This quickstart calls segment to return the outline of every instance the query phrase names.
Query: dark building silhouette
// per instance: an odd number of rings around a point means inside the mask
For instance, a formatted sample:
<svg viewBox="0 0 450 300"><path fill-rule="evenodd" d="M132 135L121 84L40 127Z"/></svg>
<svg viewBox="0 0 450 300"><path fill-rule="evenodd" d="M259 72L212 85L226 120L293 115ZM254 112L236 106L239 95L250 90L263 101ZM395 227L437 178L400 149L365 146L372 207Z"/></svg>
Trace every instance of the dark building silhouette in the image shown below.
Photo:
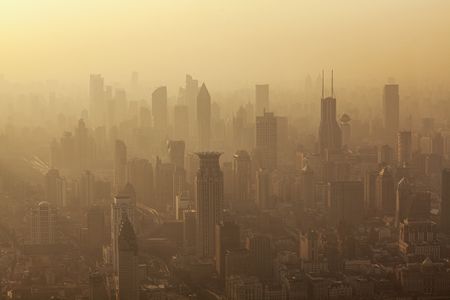
<svg viewBox="0 0 450 300"><path fill-rule="evenodd" d="M118 290L118 299L123 300L139 300L138 274L137 270L138 262L138 248L136 236L133 227L125 213L121 221L118 239L118 271L117 276Z"/></svg>
<svg viewBox="0 0 450 300"><path fill-rule="evenodd" d="M201 151L210 149L211 135L211 98L205 84L203 83L198 93L197 100L197 115L198 137L198 147Z"/></svg>
<svg viewBox="0 0 450 300"><path fill-rule="evenodd" d="M272 170L276 169L277 165L277 119L273 113L265 112L263 116L256 116L256 149L260 156L260 162L261 168L265 169Z"/></svg>
<svg viewBox="0 0 450 300"><path fill-rule="evenodd" d="M226 279L225 278L225 255L226 251L240 248L240 229L238 225L232 222L225 222L220 224L216 224L215 243L215 258L216 270L222 280Z"/></svg>

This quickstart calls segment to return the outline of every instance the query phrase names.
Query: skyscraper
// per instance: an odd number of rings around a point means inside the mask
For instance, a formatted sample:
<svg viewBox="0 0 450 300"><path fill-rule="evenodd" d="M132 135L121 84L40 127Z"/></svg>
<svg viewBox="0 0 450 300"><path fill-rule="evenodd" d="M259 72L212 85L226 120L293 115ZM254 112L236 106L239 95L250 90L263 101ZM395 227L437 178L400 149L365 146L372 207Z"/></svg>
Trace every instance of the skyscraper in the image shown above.
<svg viewBox="0 0 450 300"><path fill-rule="evenodd" d="M364 186L362 182L356 181L336 181L330 183L329 197L328 201L330 210L331 222L336 226L342 223L350 225L357 225L361 223L363 217L362 212L364 208Z"/></svg>
<svg viewBox="0 0 450 300"><path fill-rule="evenodd" d="M412 189L413 187L410 182L405 176L399 182L397 186L396 201L396 209L395 222L395 226L398 227L403 220L407 218L411 204L413 190Z"/></svg>
<svg viewBox="0 0 450 300"><path fill-rule="evenodd" d="M315 184L314 173L312 169L309 165L310 164L306 164L306 166L301 170L300 177L300 186L301 192L300 194L303 205L308 208L314 208L315 206Z"/></svg>
<svg viewBox="0 0 450 300"><path fill-rule="evenodd" d="M57 229L57 211L56 207L48 202L44 201L39 203L37 207L33 208L31 212L31 244L36 245L51 245L57 243L56 227Z"/></svg>
<svg viewBox="0 0 450 300"><path fill-rule="evenodd" d="M215 243L215 252L216 250L215 256L216 270L219 275L221 279L225 279L224 276L225 272L224 268L225 264L225 251L239 248L240 244L240 227L236 223L230 222L225 222L220 224L216 224Z"/></svg>
<svg viewBox="0 0 450 300"><path fill-rule="evenodd" d="M400 131L402 132L398 132L397 149L397 155L398 163L400 166L404 165L408 165L412 160L412 136L411 131Z"/></svg>
<svg viewBox="0 0 450 300"><path fill-rule="evenodd" d="M376 182L377 207L378 212L384 215L389 215L394 216L396 207L396 200L394 183L394 179L389 167L384 167L379 173Z"/></svg>
<svg viewBox="0 0 450 300"><path fill-rule="evenodd" d="M333 152L337 152L341 150L342 146L342 135L341 130L337 122L336 117L336 99L333 94L333 81L332 83L331 90L332 96L324 98L323 87L323 82L322 85L321 114L321 117L319 129L319 141L320 153L324 154L326 151ZM322 73L322 82L324 76Z"/></svg>
<svg viewBox="0 0 450 300"><path fill-rule="evenodd" d="M441 202L440 221L440 225L441 231L447 234L450 234L450 169L447 168L442 171L441 186L442 184L441 191Z"/></svg>
<svg viewBox="0 0 450 300"><path fill-rule="evenodd" d="M127 174L128 182L131 183L134 188L136 195L136 201L139 203L145 204L150 206L154 204L153 201L154 186L153 179L153 171L152 164L146 159L140 159L136 158L128 161L128 170Z"/></svg>
<svg viewBox="0 0 450 300"><path fill-rule="evenodd" d="M125 215L131 224L134 224L135 216L135 205L132 200L129 196L119 194L115 197L111 206L111 238L112 258L113 268L116 273L118 270L119 238L120 226Z"/></svg>
<svg viewBox="0 0 450 300"><path fill-rule="evenodd" d="M120 140L116 140L115 144L114 161L114 192L118 192L124 187L127 182L127 150L126 146L124 142Z"/></svg>
<svg viewBox="0 0 450 300"><path fill-rule="evenodd" d="M260 163L262 168L265 169L272 170L276 169L277 165L277 120L273 113L265 112L263 116L256 116L256 149L260 156Z"/></svg>
<svg viewBox="0 0 450 300"><path fill-rule="evenodd" d="M58 207L62 207L66 206L66 183L64 178L60 176L59 171L55 169L50 169L45 176L45 185L46 197L47 201L54 205Z"/></svg>
<svg viewBox="0 0 450 300"><path fill-rule="evenodd" d="M257 84L255 87L255 98L256 116L263 116L266 111L269 111L269 85L267 84Z"/></svg>
<svg viewBox="0 0 450 300"><path fill-rule="evenodd" d="M87 171L83 172L80 179L80 188L79 193L80 199L80 204L83 206L89 206L94 204L95 200L95 177L88 169Z"/></svg>
<svg viewBox="0 0 450 300"><path fill-rule="evenodd" d="M100 125L104 125L105 102L104 104L105 99L104 94L104 81L103 77L99 74L90 74L89 91L89 96L90 106L91 118L94 124Z"/></svg>
<svg viewBox="0 0 450 300"><path fill-rule="evenodd" d="M198 94L197 99L197 114L198 136L198 148L203 151L204 150L209 150L210 146L211 132L211 98L205 84L203 83Z"/></svg>
<svg viewBox="0 0 450 300"><path fill-rule="evenodd" d="M88 245L87 245L90 254L98 259L101 258L102 250L106 238L105 233L105 220L104 213L101 207L97 206L94 206L88 209L87 216L87 239Z"/></svg>
<svg viewBox="0 0 450 300"><path fill-rule="evenodd" d="M189 113L188 106L186 105L175 105L174 108L173 123L174 121L174 138L178 140L189 141L190 123Z"/></svg>
<svg viewBox="0 0 450 300"><path fill-rule="evenodd" d="M156 89L152 94L152 110L154 125L154 127L159 137L164 138L167 131L167 87L163 86Z"/></svg>
<svg viewBox="0 0 450 300"><path fill-rule="evenodd" d="M247 237L246 243L246 247L250 253L250 266L252 274L258 277L263 281L269 281L272 279L273 269L272 244L271 240L269 236L258 234L252 235L254 236Z"/></svg>
<svg viewBox="0 0 450 300"><path fill-rule="evenodd" d="M241 150L236 152L234 156L233 165L233 188L234 194L233 201L238 205L249 205L251 200L251 164L250 155L245 151Z"/></svg>
<svg viewBox="0 0 450 300"><path fill-rule="evenodd" d="M125 212L121 220L118 239L118 270L117 275L118 289L118 299L123 300L139 300L138 277L137 271L138 259L138 248L136 236L132 225L128 218Z"/></svg>
<svg viewBox="0 0 450 300"><path fill-rule="evenodd" d="M197 252L200 257L204 257L213 258L215 254L215 225L222 221L223 192L223 174L220 168L219 161L220 153L214 152L202 152L197 154L200 160L200 166L197 172L195 189L196 191L197 223Z"/></svg>
<svg viewBox="0 0 450 300"><path fill-rule="evenodd" d="M383 115L384 127L386 132L387 142L392 145L395 140L395 136L399 129L399 86L396 84L388 84L384 86L383 93Z"/></svg>
<svg viewBox="0 0 450 300"><path fill-rule="evenodd" d="M174 164L176 168L183 169L184 171L185 165L184 166L185 160L185 142L182 140L171 140L167 142L167 146L169 158L170 163Z"/></svg>
<svg viewBox="0 0 450 300"><path fill-rule="evenodd" d="M196 119L197 121L197 98L199 90L198 81L191 76L187 74L185 80L184 100L188 108L189 118L190 123L189 130L189 136L192 138L198 133Z"/></svg>
<svg viewBox="0 0 450 300"><path fill-rule="evenodd" d="M273 203L272 202L272 195L271 176L271 172L266 169L258 169L256 176L256 203L258 208L262 210L272 208Z"/></svg>

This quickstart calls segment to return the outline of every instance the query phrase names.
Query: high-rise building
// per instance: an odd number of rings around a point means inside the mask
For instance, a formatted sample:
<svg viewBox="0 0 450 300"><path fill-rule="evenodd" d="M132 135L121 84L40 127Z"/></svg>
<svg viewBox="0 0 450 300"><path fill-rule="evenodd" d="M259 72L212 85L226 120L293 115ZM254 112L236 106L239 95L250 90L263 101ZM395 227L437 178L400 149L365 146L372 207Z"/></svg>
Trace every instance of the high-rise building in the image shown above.
<svg viewBox="0 0 450 300"><path fill-rule="evenodd" d="M127 182L127 148L124 142L120 140L116 140L115 144L114 161L114 191L117 192L121 191Z"/></svg>
<svg viewBox="0 0 450 300"><path fill-rule="evenodd" d="M152 164L148 160L135 158L128 162L128 171L127 173L128 181L134 188L136 196L136 201L143 204L150 205L150 206L154 204L153 199L154 188L153 177L153 171Z"/></svg>
<svg viewBox="0 0 450 300"><path fill-rule="evenodd" d="M80 179L79 195L80 199L80 204L83 206L88 206L92 205L96 202L95 195L95 176L88 170L84 172L83 172Z"/></svg>
<svg viewBox="0 0 450 300"><path fill-rule="evenodd" d="M185 142L182 140L169 140L167 143L168 154L170 163L174 164L176 168L183 169L184 171L185 165Z"/></svg>
<svg viewBox="0 0 450 300"><path fill-rule="evenodd" d="M384 86L383 95L383 116L384 126L387 136L387 142L393 145L395 141L395 136L399 129L399 86L396 84L388 84Z"/></svg>
<svg viewBox="0 0 450 300"><path fill-rule="evenodd" d="M315 206L315 182L314 173L312 169L309 165L310 164L306 164L304 168L301 170L300 177L300 187L301 193L300 191L301 200L304 206L308 208L314 208Z"/></svg>
<svg viewBox="0 0 450 300"><path fill-rule="evenodd" d="M404 176L399 182L397 186L396 201L396 207L395 224L397 228L403 220L408 217L409 210L411 206L411 202L413 194L413 187L409 180Z"/></svg>
<svg viewBox="0 0 450 300"><path fill-rule="evenodd" d="M152 94L152 112L153 116L154 128L160 137L164 138L167 131L167 87L163 86L156 89Z"/></svg>
<svg viewBox="0 0 450 300"><path fill-rule="evenodd" d="M370 170L369 170L365 172L364 179L364 207L366 211L370 212L374 212L377 208L377 179L379 172Z"/></svg>
<svg viewBox="0 0 450 300"><path fill-rule="evenodd" d="M120 194L115 197L111 206L111 242L112 258L113 268L116 273L118 270L119 236L120 228L124 215L130 221L134 228L135 212L135 204L129 196Z"/></svg>
<svg viewBox="0 0 450 300"><path fill-rule="evenodd" d="M258 208L262 210L272 208L273 203L272 198L271 172L266 169L258 169L256 176L256 203Z"/></svg>
<svg viewBox="0 0 450 300"><path fill-rule="evenodd" d="M351 125L350 123L351 119L349 115L344 113L340 118L340 126L342 134L342 144L345 146L349 147L351 144Z"/></svg>
<svg viewBox="0 0 450 300"><path fill-rule="evenodd" d="M329 198L328 200L329 204L331 221L335 226L344 223L350 225L357 225L361 223L363 216L362 212L364 208L364 186L362 182L356 181L338 181L329 183L330 187L329 192Z"/></svg>
<svg viewBox="0 0 450 300"><path fill-rule="evenodd" d="M56 232L57 224L57 211L56 207L48 202L44 201L39 203L37 207L33 208L31 211L31 244L36 245L52 245L57 243L57 236Z"/></svg>
<svg viewBox="0 0 450 300"><path fill-rule="evenodd" d="M167 209L168 207L175 208L175 198L176 194L174 194L174 178L175 168L174 164L170 163L163 163L159 157L157 157L155 167L155 187L156 207L160 209Z"/></svg>
<svg viewBox="0 0 450 300"><path fill-rule="evenodd" d="M87 241L88 245L87 245L90 254L98 259L101 258L103 245L105 244L106 237L105 224L105 218L104 213L101 207L97 206L93 206L88 209L87 215Z"/></svg>
<svg viewBox="0 0 450 300"><path fill-rule="evenodd" d="M269 236L258 234L251 236L246 238L246 247L250 253L250 261L251 269L252 273L263 281L268 281L272 280L273 269L272 244L271 239Z"/></svg>
<svg viewBox="0 0 450 300"><path fill-rule="evenodd" d="M447 234L450 234L450 169L447 168L442 171L441 186L441 199L440 222L440 227L441 231Z"/></svg>
<svg viewBox="0 0 450 300"><path fill-rule="evenodd" d="M332 97L322 97L321 102L321 117L319 131L319 145L321 153L332 152L337 152L341 150L342 146L342 135L341 130L337 122L336 117L336 98Z"/></svg>
<svg viewBox="0 0 450 300"><path fill-rule="evenodd" d="M125 212L121 220L118 238L118 262L117 279L118 287L117 285L118 299L122 300L139 300L138 275L137 271L138 261L138 247L135 232L133 227Z"/></svg>
<svg viewBox="0 0 450 300"><path fill-rule="evenodd" d="M205 84L203 83L198 94L197 99L197 115L198 137L198 148L203 151L205 150L209 150L210 146L211 134L211 98Z"/></svg>
<svg viewBox="0 0 450 300"><path fill-rule="evenodd" d="M55 169L50 169L45 176L45 185L46 197L47 201L54 205L58 207L62 207L66 206L66 182L64 178L60 176L59 171Z"/></svg>
<svg viewBox="0 0 450 300"><path fill-rule="evenodd" d="M89 96L90 106L91 118L94 124L100 125L104 124L105 102L104 104L105 99L104 94L104 81L103 77L99 74L90 74L89 91Z"/></svg>
<svg viewBox="0 0 450 300"><path fill-rule="evenodd" d="M183 212L183 221L184 219L183 228L183 244L185 248L191 249L195 249L197 240L197 212L194 210L187 210Z"/></svg>
<svg viewBox="0 0 450 300"><path fill-rule="evenodd" d="M194 79L191 75L186 75L184 95L185 104L188 106L188 110L190 123L189 130L189 136L192 138L198 133L196 119L197 121L197 98L199 90L198 80Z"/></svg>
<svg viewBox="0 0 450 300"><path fill-rule="evenodd" d="M412 136L411 131L402 131L398 133L397 146L397 159L398 163L401 167L403 165L408 165L411 163L412 159Z"/></svg>
<svg viewBox="0 0 450 300"><path fill-rule="evenodd" d="M214 152L202 152L197 154L200 160L200 166L197 172L195 189L196 193L197 221L197 252L200 257L205 257L212 258L215 254L215 225L220 223L222 220L223 194L223 174L220 168L219 161L220 153Z"/></svg>
<svg viewBox="0 0 450 300"><path fill-rule="evenodd" d="M304 233L300 233L299 240L299 258L304 261L317 262L319 261L320 250L321 246L322 238L319 233L313 230L309 230L308 232Z"/></svg>
<svg viewBox="0 0 450 300"><path fill-rule="evenodd" d="M175 105L174 108L173 122L174 128L174 138L177 140L189 141L190 122L188 106L186 105Z"/></svg>
<svg viewBox="0 0 450 300"><path fill-rule="evenodd" d="M224 269L225 263L225 254L227 250L236 249L240 247L240 227L236 223L230 222L225 222L220 224L216 224L215 243L215 258L216 270L219 275L221 279L225 279L224 275L225 275Z"/></svg>
<svg viewBox="0 0 450 300"><path fill-rule="evenodd" d="M255 98L256 116L263 116L265 112L269 111L269 85L267 84L257 84L255 87Z"/></svg>
<svg viewBox="0 0 450 300"><path fill-rule="evenodd" d="M272 170L276 169L277 165L277 120L273 113L265 112L264 115L256 117L256 149L260 155L260 161L261 167L265 169Z"/></svg>
<svg viewBox="0 0 450 300"><path fill-rule="evenodd" d="M386 144L378 148L378 163L385 166L393 164L395 160L394 155L394 149L390 146Z"/></svg>
<svg viewBox="0 0 450 300"><path fill-rule="evenodd" d="M237 206L241 205L248 206L251 200L251 164L250 155L245 151L241 150L236 152L234 156L233 165L233 190L234 192L233 201Z"/></svg>
<svg viewBox="0 0 450 300"><path fill-rule="evenodd" d="M377 177L376 183L377 211L384 215L389 215L394 216L396 207L396 199L394 183L394 178L391 172L389 167L384 167L379 173Z"/></svg>

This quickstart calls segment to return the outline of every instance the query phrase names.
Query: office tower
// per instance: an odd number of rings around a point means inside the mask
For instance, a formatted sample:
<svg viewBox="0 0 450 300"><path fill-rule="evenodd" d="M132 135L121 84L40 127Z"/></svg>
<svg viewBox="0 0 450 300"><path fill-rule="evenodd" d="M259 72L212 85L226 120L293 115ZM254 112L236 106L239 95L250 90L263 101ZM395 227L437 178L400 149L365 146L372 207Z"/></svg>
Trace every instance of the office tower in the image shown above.
<svg viewBox="0 0 450 300"><path fill-rule="evenodd" d="M223 174L220 168L219 161L220 153L214 152L202 152L197 154L200 160L200 166L197 172L195 189L196 193L197 223L197 252L200 257L212 258L215 254L215 225L220 223L222 220L223 194L224 196L223 185Z"/></svg>
<svg viewBox="0 0 450 300"><path fill-rule="evenodd" d="M395 226L398 227L403 220L407 218L411 204L413 191L413 187L409 180L404 176L399 182L397 186L396 201L396 209L395 222Z"/></svg>
<svg viewBox="0 0 450 300"><path fill-rule="evenodd" d="M364 207L366 211L370 212L374 212L377 208L377 179L379 172L370 170L365 172L364 179Z"/></svg>
<svg viewBox="0 0 450 300"><path fill-rule="evenodd" d="M104 91L104 81L103 77L99 74L90 74L89 92L90 110L91 114L91 118L94 124L100 125L104 125L104 111L105 105L104 100L105 102Z"/></svg>
<svg viewBox="0 0 450 300"><path fill-rule="evenodd" d="M36 245L52 245L57 243L57 237L56 233L57 223L57 211L56 207L48 202L44 201L39 203L37 207L34 207L31 211L31 244Z"/></svg>
<svg viewBox="0 0 450 300"><path fill-rule="evenodd" d="M224 270L225 264L225 254L227 250L236 249L240 247L240 227L236 223L230 222L223 222L225 223L216 224L215 231L215 260L216 270L222 280L225 279L225 274Z"/></svg>
<svg viewBox="0 0 450 300"><path fill-rule="evenodd" d="M129 196L118 194L120 195L115 196L112 204L111 205L111 237L112 259L114 273L118 271L118 262L119 244L118 242L121 223L125 216L133 224L134 229L135 211L135 204Z"/></svg>
<svg viewBox="0 0 450 300"><path fill-rule="evenodd" d="M115 144L114 161L114 191L117 192L121 191L127 182L127 148L124 142L120 140L116 140Z"/></svg>
<svg viewBox="0 0 450 300"><path fill-rule="evenodd" d="M80 179L79 195L80 199L80 204L83 206L88 206L92 205L96 202L95 195L95 176L88 170L84 172L83 172Z"/></svg>
<svg viewBox="0 0 450 300"><path fill-rule="evenodd" d="M62 207L66 206L66 183L64 178L60 176L59 171L55 169L50 169L45 176L45 184L46 198L48 202L58 207Z"/></svg>
<svg viewBox="0 0 450 300"><path fill-rule="evenodd" d="M269 111L269 85L267 84L259 84L255 86L255 99L256 117L260 116L264 116L265 112Z"/></svg>
<svg viewBox="0 0 450 300"><path fill-rule="evenodd" d="M324 90L323 81L324 76L322 73L322 87L321 110L321 116L319 130L319 145L320 153L324 154L328 151L329 152L339 152L342 147L342 135L341 130L337 122L336 117L336 98L334 98L333 89L333 74L332 77L331 92L331 96L325 98L323 88Z"/></svg>
<svg viewBox="0 0 450 300"><path fill-rule="evenodd" d="M94 271L93 273L89 274L89 300L109 300L108 294L106 288L106 283L105 276L98 271Z"/></svg>
<svg viewBox="0 0 450 300"><path fill-rule="evenodd" d="M155 167L155 186L156 206L157 208L165 210L169 208L175 209L175 204L174 183L174 178L175 166L171 163L163 163L159 157L157 157Z"/></svg>
<svg viewBox="0 0 450 300"><path fill-rule="evenodd" d="M152 94L152 112L153 116L154 128L157 132L160 137L164 137L167 131L167 87L163 86L156 89Z"/></svg>
<svg viewBox="0 0 450 300"><path fill-rule="evenodd" d="M195 249L197 240L197 214L196 210L187 210L183 212L183 217L184 221L183 226L183 244L185 248L194 249Z"/></svg>
<svg viewBox="0 0 450 300"><path fill-rule="evenodd" d="M105 242L106 237L105 226L105 218L104 213L101 207L97 206L92 206L88 211L86 216L87 222L87 240L89 252L93 257L100 259L102 255L102 249Z"/></svg>
<svg viewBox="0 0 450 300"><path fill-rule="evenodd" d="M184 93L185 103L188 107L189 117L190 122L189 131L189 136L192 138L198 133L197 128L197 98L199 90L198 80L193 79L192 75L186 75L185 85L185 89Z"/></svg>
<svg viewBox="0 0 450 300"><path fill-rule="evenodd" d="M261 116L256 116L256 149L259 153L261 155L260 160L261 167L264 169L272 170L276 169L277 165L277 120L273 113L266 112Z"/></svg>
<svg viewBox="0 0 450 300"><path fill-rule="evenodd" d="M136 196L136 200L138 203L145 204L151 206L154 204L153 199L154 188L153 183L153 170L152 165L147 159L143 159L135 158L128 162L128 181L134 188Z"/></svg>
<svg viewBox="0 0 450 300"><path fill-rule="evenodd" d="M351 119L348 114L346 114L344 113L340 118L340 126L342 134L342 145L347 147L350 146L351 142L351 125L350 123Z"/></svg>
<svg viewBox="0 0 450 300"><path fill-rule="evenodd" d="M383 116L384 126L386 134L387 142L392 145L395 140L395 136L399 129L399 86L396 84L388 84L384 86L383 95Z"/></svg>
<svg viewBox="0 0 450 300"><path fill-rule="evenodd" d="M450 169L447 168L442 171L441 184L441 198L440 221L440 230L446 234L450 234Z"/></svg>
<svg viewBox="0 0 450 300"><path fill-rule="evenodd" d="M264 169L258 169L256 176L256 203L259 209L263 210L268 209L273 207L272 195L271 174L270 170Z"/></svg>
<svg viewBox="0 0 450 300"><path fill-rule="evenodd" d="M135 232L133 226L128 218L125 212L121 220L118 238L118 268L117 272L118 292L118 299L123 300L139 300L139 293L137 273L138 259L138 247Z"/></svg>
<svg viewBox="0 0 450 300"><path fill-rule="evenodd" d="M402 131L398 133L397 146L397 157L398 163L400 166L404 165L408 165L411 163L412 159L412 136L411 131Z"/></svg>
<svg viewBox="0 0 450 300"><path fill-rule="evenodd" d="M256 276L266 283L272 279L272 267L273 263L272 252L272 245L270 237L261 234L257 234L246 238L246 247L250 253L250 263L252 274Z"/></svg>
<svg viewBox="0 0 450 300"><path fill-rule="evenodd" d="M198 94L197 99L197 115L198 137L198 148L201 150L207 150L210 148L211 130L211 100L210 95L204 83L203 83Z"/></svg>
<svg viewBox="0 0 450 300"><path fill-rule="evenodd" d="M184 221L184 212L190 210L192 210L193 206L190 195L187 191L183 191L185 192L178 193L175 197L176 199L175 203L176 201L175 207L176 219L180 221Z"/></svg>
<svg viewBox="0 0 450 300"><path fill-rule="evenodd" d="M181 140L169 140L167 143L167 147L169 159L170 163L174 164L176 168L183 169L184 171L185 165L185 142Z"/></svg>
<svg viewBox="0 0 450 300"><path fill-rule="evenodd" d="M332 224L336 226L343 223L350 225L358 225L362 222L363 214L361 213L364 209L364 186L362 182L356 181L337 181L329 183L330 187L329 194L329 200L328 198L330 213L330 220Z"/></svg>
<svg viewBox="0 0 450 300"><path fill-rule="evenodd" d="M301 200L304 206L308 208L314 208L315 206L315 184L314 173L312 169L309 165L310 164L306 164L304 168L301 170L300 177L300 194Z"/></svg>
<svg viewBox="0 0 450 300"><path fill-rule="evenodd" d="M377 205L377 209L378 213L385 215L389 215L394 216L395 212L396 204L396 200L394 183L394 179L389 167L384 167L379 173L377 177L376 185Z"/></svg>
<svg viewBox="0 0 450 300"><path fill-rule="evenodd" d="M395 159L394 156L394 149L390 146L386 144L384 145L379 147L378 152L378 164L386 166L389 165L393 165Z"/></svg>
<svg viewBox="0 0 450 300"><path fill-rule="evenodd" d="M174 108L174 113L173 117L174 125L174 138L177 140L189 141L190 122L188 106L184 105L175 105Z"/></svg>
<svg viewBox="0 0 450 300"><path fill-rule="evenodd" d="M236 152L234 156L233 163L233 192L234 190L233 202L238 206L243 205L249 207L251 200L251 176L252 176L250 155L245 150L241 150Z"/></svg>

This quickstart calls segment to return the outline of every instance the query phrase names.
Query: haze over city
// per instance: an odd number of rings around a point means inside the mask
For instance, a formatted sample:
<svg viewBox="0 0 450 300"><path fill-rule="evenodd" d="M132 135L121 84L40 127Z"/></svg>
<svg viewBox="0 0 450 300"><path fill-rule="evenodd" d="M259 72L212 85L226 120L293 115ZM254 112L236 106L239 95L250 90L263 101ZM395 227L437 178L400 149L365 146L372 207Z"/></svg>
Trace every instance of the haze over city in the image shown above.
<svg viewBox="0 0 450 300"><path fill-rule="evenodd" d="M148 1L2 0L0 10L0 300L382 300L450 300L450 1L427 0L331 1L249 1L158 0Z"/></svg>

